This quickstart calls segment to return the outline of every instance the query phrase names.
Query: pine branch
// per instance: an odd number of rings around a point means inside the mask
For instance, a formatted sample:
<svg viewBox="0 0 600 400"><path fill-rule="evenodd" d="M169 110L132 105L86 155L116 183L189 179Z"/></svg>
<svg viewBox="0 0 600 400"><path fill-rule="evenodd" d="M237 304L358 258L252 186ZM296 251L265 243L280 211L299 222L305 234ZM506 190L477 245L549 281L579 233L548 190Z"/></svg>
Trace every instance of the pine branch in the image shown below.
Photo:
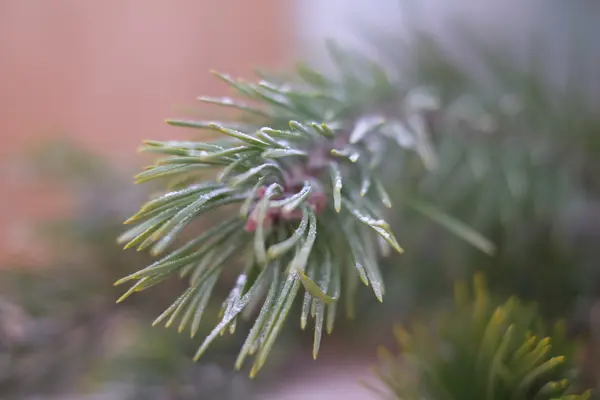
<svg viewBox="0 0 600 400"><path fill-rule="evenodd" d="M376 369L377 376L397 399L454 399L525 400L529 399L582 400L591 398L591 391L575 395L574 385L570 381L572 351L560 341L565 335L564 325L558 323L553 330L552 337L548 336L533 307L522 304L515 297L496 307L488 292L481 275L477 275L474 280L472 301L465 283L460 283L456 286L454 307L442 313L431 328L421 324L415 324L411 331L398 327L394 333L401 350L398 359L386 349L380 349L381 366Z"/></svg>
<svg viewBox="0 0 600 400"><path fill-rule="evenodd" d="M336 305L343 292L351 299L357 286L351 283L358 279L371 288L379 301L383 299L385 289L377 259L393 250L399 254L403 251L383 216L392 203L379 177L385 164L392 162L394 152L409 151L422 159L425 166L435 167L436 155L423 124L423 114L431 104L404 95L380 67L363 58L354 57L333 48L331 52L340 70L340 80L334 80L304 65L297 67L296 77L288 85L266 81L251 83L216 74L246 99L248 103L230 99L203 99L244 112L239 120L251 121L231 128L228 124L207 121L167 120L169 125L218 132L224 139L209 143L176 141L165 142L147 141L143 150L159 154L163 157L137 176L137 182L166 178L168 190L164 194L149 201L127 223L135 225L118 239L127 248L150 249L151 254L162 257L147 267L119 280L117 284L135 282L119 301L136 292L152 287L176 274L189 281L189 287L155 322L169 326L179 319L179 331L191 326L191 335L195 336L213 287L227 265L243 263L245 267L223 304L221 320L200 346L195 358L199 358L219 335L227 330L233 332L239 315L252 315L254 307L264 300L236 364L239 369L248 355L256 354L250 376L255 375L263 365L297 297L304 297L300 324L304 328L310 316L314 318L314 358L318 352L323 330L332 331L337 311ZM188 225L202 216L222 209L222 223L173 250L174 241ZM486 251L492 250L492 245L479 237L473 243ZM389 109L390 105L413 123L408 125L394 112L374 111ZM474 235L465 226L454 230L468 239ZM240 211L225 217L231 206ZM354 315L353 307L347 307L348 315ZM445 219L446 226L457 222Z"/></svg>

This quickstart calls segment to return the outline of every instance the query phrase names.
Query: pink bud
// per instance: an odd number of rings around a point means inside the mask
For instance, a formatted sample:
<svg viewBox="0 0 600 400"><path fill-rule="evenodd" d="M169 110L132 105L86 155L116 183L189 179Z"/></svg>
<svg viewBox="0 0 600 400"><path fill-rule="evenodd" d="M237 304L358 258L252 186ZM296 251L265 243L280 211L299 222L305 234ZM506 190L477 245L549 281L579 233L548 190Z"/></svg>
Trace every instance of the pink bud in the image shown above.
<svg viewBox="0 0 600 400"><path fill-rule="evenodd" d="M325 194L321 192L313 192L310 196L309 195L308 202L317 214L323 212L326 207L327 203L327 198Z"/></svg>
<svg viewBox="0 0 600 400"><path fill-rule="evenodd" d="M266 186L263 186L259 188L256 193L259 198L263 198L265 194L266 190Z"/></svg>
<svg viewBox="0 0 600 400"><path fill-rule="evenodd" d="M249 218L246 223L245 228L246 231L249 232L253 232L257 230L258 225L255 219L251 218Z"/></svg>

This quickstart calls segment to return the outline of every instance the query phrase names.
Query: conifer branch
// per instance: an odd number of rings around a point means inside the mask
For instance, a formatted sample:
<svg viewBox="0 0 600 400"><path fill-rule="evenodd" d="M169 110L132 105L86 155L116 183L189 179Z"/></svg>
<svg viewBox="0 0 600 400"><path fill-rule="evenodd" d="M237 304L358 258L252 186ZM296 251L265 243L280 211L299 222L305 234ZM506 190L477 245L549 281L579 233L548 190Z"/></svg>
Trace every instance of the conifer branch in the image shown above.
<svg viewBox="0 0 600 400"><path fill-rule="evenodd" d="M336 316L336 304L341 295L352 298L357 278L370 287L379 301L383 300L385 287L377 261L392 249L398 253L404 252L383 216L392 203L380 178L381 169L393 159L393 147L416 154L426 167L436 167L436 155L421 116L429 105L392 91L396 86L379 66L364 59L350 61L344 53L332 47L332 54L340 71L340 80L333 80L304 65L297 66L296 79L285 85L264 80L257 83L235 80L225 74L215 74L249 101L202 98L206 102L236 108L247 123L226 124L207 121L167 120L171 126L211 131L221 134L224 139L209 143L185 141L147 141L143 150L158 154L162 157L136 177L137 182L166 178L168 190L145 204L127 223L134 225L118 239L126 248L149 249L152 254L161 258L147 267L119 280L117 284L133 281L133 286L119 300L155 285L175 274L189 280L189 287L155 322L170 325L180 318L179 331L191 325L191 335L195 335L213 287L226 267L241 263L246 266L222 306L221 320L200 346L195 358L199 358L220 333L235 329L236 319L261 297L265 300L236 364L239 369L247 355L256 354L250 375L255 375L263 365L296 298L303 295L302 328L311 315L315 319L315 342L313 354L317 355L324 326L331 333ZM177 248L172 248L180 233L193 221L211 212L222 209L223 222ZM493 246L477 235L476 245L490 252ZM240 211L227 215L230 206L237 207ZM404 113L384 112L391 107ZM350 304L346 313L355 314ZM469 229L461 226L458 230L463 233Z"/></svg>
<svg viewBox="0 0 600 400"><path fill-rule="evenodd" d="M556 324L550 337L537 315L535 308L512 298L497 307L487 289L482 275L475 275L471 298L467 285L461 282L456 285L454 307L441 313L433 324L415 323L410 330L398 326L394 332L402 353L397 357L385 348L379 349L380 364L374 372L395 399L487 399L491 400L520 399L586 400L591 398L590 390L579 395L572 380L573 349L565 345L565 326L561 323Z"/></svg>

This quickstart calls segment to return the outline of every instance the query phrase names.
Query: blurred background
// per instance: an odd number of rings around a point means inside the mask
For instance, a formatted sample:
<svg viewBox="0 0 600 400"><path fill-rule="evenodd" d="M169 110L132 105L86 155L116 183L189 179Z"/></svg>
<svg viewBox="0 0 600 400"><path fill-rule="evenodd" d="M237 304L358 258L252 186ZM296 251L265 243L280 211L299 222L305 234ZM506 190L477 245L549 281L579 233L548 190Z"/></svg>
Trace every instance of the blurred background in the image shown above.
<svg viewBox="0 0 600 400"><path fill-rule="evenodd" d="M444 302L454 277L481 267L489 268L498 294L516 294L538 302L544 316L567 318L573 331L590 337L600 325L593 317L600 290L596 244L600 236L598 157L600 126L600 2L523 1L299 0L180 0L30 1L4 0L0 2L0 199L0 399L8 399L335 399L377 399L359 384L375 361L375 346L391 341L391 324L422 314ZM230 94L209 69L251 79L254 68L286 72L300 58L328 70L324 47L326 37L392 64L411 57L421 61L411 84L433 83L440 87L475 92L535 86L543 100L532 104L533 113L520 122L518 132L540 129L551 132L535 143L568 149L567 161L535 171L534 179L550 186L534 186L520 201L504 202L493 194L500 190L497 181L480 182L467 173L459 176L473 180L474 197L437 197L445 176L434 177L418 190L501 244L499 256L487 260L417 219L399 212L396 217L406 249L414 248L413 256L387 261L391 285L386 303L378 306L367 289L358 301L365 320L342 322L334 335L325 339L318 362L310 359L311 335L291 326L277 344L268 366L257 380L247 380L247 372L234 373L232 366L245 330L221 340L199 364L190 361L198 341L149 324L182 288L175 281L116 306L120 291L111 286L116 279L147 264L147 255L120 249L115 242L125 218L138 208L150 189L133 185L132 175L149 160L135 152L142 139L189 138L188 132L167 127L163 122L166 117L203 112L194 101L197 96ZM581 355L592 384L596 383L594 339ZM557 201L539 213L526 204L550 198ZM530 144L513 140L504 149L507 155ZM532 54L543 46L544 52L532 67ZM483 204L475 219L472 204ZM405 51L404 42L416 44Z"/></svg>

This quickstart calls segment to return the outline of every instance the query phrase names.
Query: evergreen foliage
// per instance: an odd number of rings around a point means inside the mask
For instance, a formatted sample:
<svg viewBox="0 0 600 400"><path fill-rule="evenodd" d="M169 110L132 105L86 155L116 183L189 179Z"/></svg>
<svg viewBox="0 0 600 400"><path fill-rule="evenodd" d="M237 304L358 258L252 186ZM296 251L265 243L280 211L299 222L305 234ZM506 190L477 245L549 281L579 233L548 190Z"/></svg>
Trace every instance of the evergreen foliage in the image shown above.
<svg viewBox="0 0 600 400"><path fill-rule="evenodd" d="M0 387L13 398L80 385L89 370L110 369L109 381L127 381L132 398L193 398L204 395L238 398L240 387L230 393L220 385L209 393L197 368L181 361L190 339L155 330L131 350L95 363L111 338L97 333L106 323L123 328L122 307L117 319L110 302L115 292L98 293L98 286L129 272L116 284L133 283L119 301L161 283L160 296L149 294L130 304L139 314L153 314L165 298L177 298L154 322L206 337L195 354L196 361L223 333L234 333L240 319L250 320L250 330L236 355L237 370L254 355L250 376L255 376L265 363L289 316L297 309L301 328L314 324L313 354L316 359L324 332L331 332L342 309L349 318L361 313L363 321L383 323L381 314L366 312L356 300L361 281L379 301L390 298L395 317L401 304L403 311L422 313L434 305L444 308L432 322L394 331L402 352L397 358L384 349L378 375L397 399L582 400L592 398L590 392L580 393L574 359L580 343L564 333L576 323L576 302L586 318L597 281L597 241L583 234L593 249L585 249L570 213L576 208L597 232L589 208L599 201L600 119L572 86L560 91L545 79L543 66L524 72L506 62L504 54L475 42L472 49L484 71L471 71L426 37L419 38L411 48L399 46L399 40L377 36L375 46L384 56L377 61L330 45L329 51L337 72L331 77L301 63L290 77L275 77L260 73L258 83L215 74L236 92L236 98L199 98L237 113L232 121L167 120L167 124L218 137L209 141L147 141L142 149L161 157L136 177L137 183L152 183L160 189L127 223L133 227L118 238L125 247L147 251L158 260L129 252L111 253L116 228L105 188L116 183L108 165L91 162L89 155L59 143L59 159L72 163L58 171L48 165L44 168L76 182L87 193L80 216L62 226L74 236L63 267L45 275L21 274L1 279L20 308L0 301ZM490 296L480 274L475 279L472 301L465 284L456 285L454 307L446 309L446 284L483 267L490 282ZM452 235L440 236L426 219L450 231L472 246L459 246ZM548 329L541 318L567 317L567 324ZM60 369L54 368L57 347L62 348ZM48 325L53 331L38 337L37 332ZM142 200L127 198L117 208ZM513 295L505 304L495 301ZM213 328L205 320L218 319ZM60 226L49 229L56 237Z"/></svg>
<svg viewBox="0 0 600 400"><path fill-rule="evenodd" d="M250 375L255 375L264 363L296 298L302 296L301 328L305 327L310 316L315 320L313 356L317 356L323 331L332 332L340 297L345 296L347 314L353 315L352 300L359 281L371 287L378 300L382 301L385 289L377 259L392 252L403 252L384 217L392 203L380 176L399 152L407 150L409 163L430 169L437 168L438 158L427 127L426 114L439 106L435 97L419 89L404 88L390 78L383 68L363 57L356 56L331 46L329 51L339 70L339 79L330 78L304 65L299 65L295 77L286 82L268 80L252 83L216 74L249 101L206 98L200 100L242 110L239 124L182 120L166 121L174 126L215 131L226 138L209 143L188 141L147 142L143 150L165 156L137 176L137 182L166 178L167 191L146 203L128 222L136 225L119 238L126 248L149 249L160 260L116 282L136 281L120 300L157 284L176 274L189 281L189 287L155 322L171 326L178 318L180 332L190 326L191 336L195 336L213 287L226 266L241 263L243 267L236 284L223 303L221 320L201 345L195 356L199 358L216 338L227 330L234 331L238 315L251 316L255 309L261 309L235 365L239 369L248 355L257 354ZM492 253L494 245L468 227L409 196L404 196L402 202L440 223L485 252ZM234 215L173 251L171 246L182 230L201 215L225 207Z"/></svg>
<svg viewBox="0 0 600 400"><path fill-rule="evenodd" d="M431 173L409 168L400 161L396 170L389 168L388 175L396 174L398 185L388 191L393 200L408 192L472 226L491 240L498 247L493 257L482 257L448 237L440 235L425 221L414 218L409 210L400 207L389 219L408 251L402 259L401 264L420 266L409 274L418 275L423 285L403 289L423 293L418 303L432 301L431 291L440 288L440 279L469 276L475 270L484 269L489 278L492 292L505 295L517 294L524 299L536 301L543 316L572 318L583 299L590 302L599 278L596 260L598 255L594 245L598 239L597 211L600 169L597 155L600 148L600 120L593 104L585 98L577 73L582 66L573 61L568 75L572 78L558 85L549 78L543 42L530 50L531 58L526 65L516 65L509 49L493 41L481 43L472 31L459 37L453 52L429 36L418 33L408 47L396 38L373 35L374 47L380 50L384 64L402 78L406 87L428 88L440 98L439 108L428 116L440 167ZM405 276L388 281L414 281ZM577 60L584 55L576 53L573 59Z"/></svg>
<svg viewBox="0 0 600 400"><path fill-rule="evenodd" d="M397 359L387 350L382 348L380 352L382 364L377 370L377 375L397 399L453 399L526 400L530 399L579 400L590 399L591 391L576 395L571 384L573 347L566 339L563 324L557 324L553 330L552 337L546 336L544 326L537 317L535 308L512 298L498 306L490 295L480 274L474 280L472 301L467 287L463 282L456 285L454 307L441 313L431 326L417 323L409 331L399 326L395 331L395 337L401 348L401 354Z"/></svg>

